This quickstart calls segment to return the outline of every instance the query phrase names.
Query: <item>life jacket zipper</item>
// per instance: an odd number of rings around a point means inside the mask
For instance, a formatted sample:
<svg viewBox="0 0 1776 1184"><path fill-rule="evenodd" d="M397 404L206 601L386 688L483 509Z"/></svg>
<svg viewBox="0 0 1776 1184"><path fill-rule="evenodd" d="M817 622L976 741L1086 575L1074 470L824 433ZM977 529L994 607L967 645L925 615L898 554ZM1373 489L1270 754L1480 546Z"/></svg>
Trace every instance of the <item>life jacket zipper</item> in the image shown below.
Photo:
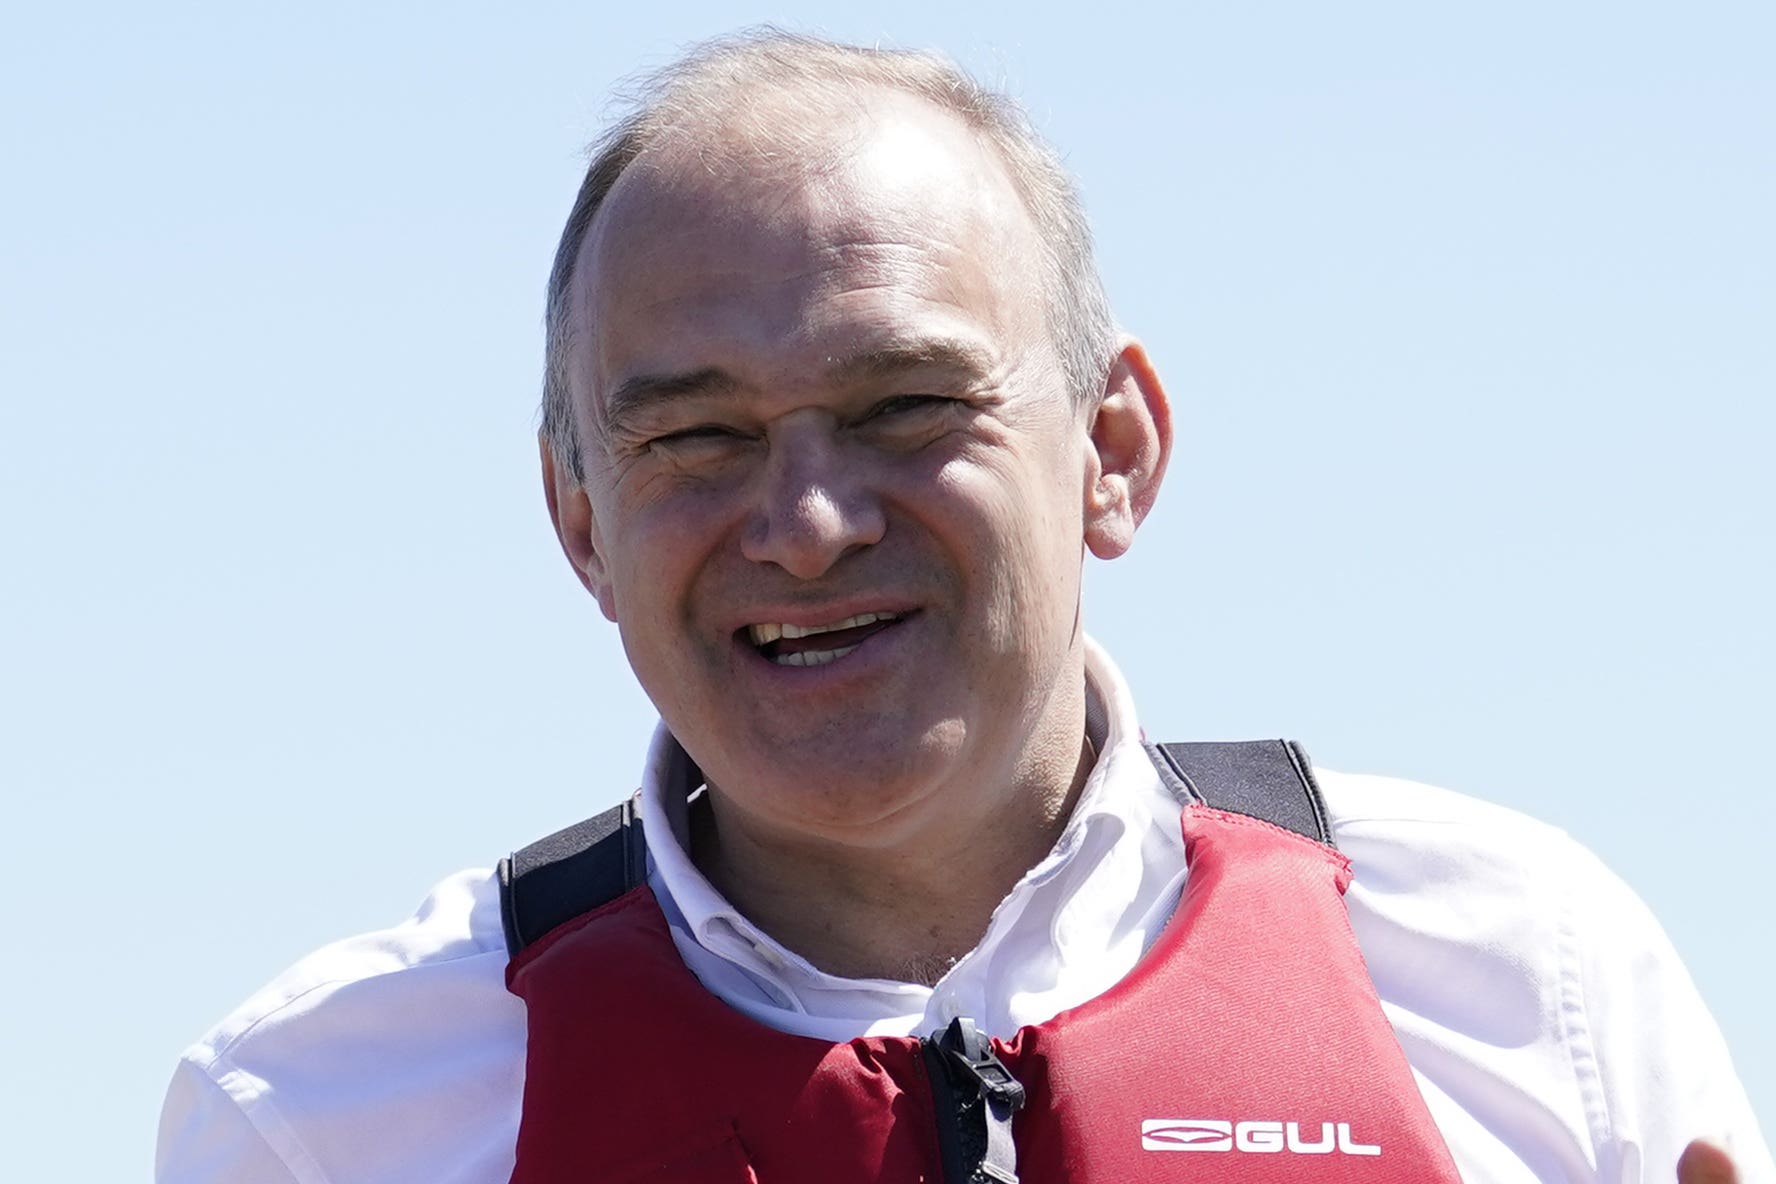
<svg viewBox="0 0 1776 1184"><path fill-rule="evenodd" d="M1025 1090L993 1051L991 1042L969 1019L959 1016L945 1029L922 1039L921 1050L931 1087L944 1184L1018 1184L1012 1118L1025 1103Z"/></svg>

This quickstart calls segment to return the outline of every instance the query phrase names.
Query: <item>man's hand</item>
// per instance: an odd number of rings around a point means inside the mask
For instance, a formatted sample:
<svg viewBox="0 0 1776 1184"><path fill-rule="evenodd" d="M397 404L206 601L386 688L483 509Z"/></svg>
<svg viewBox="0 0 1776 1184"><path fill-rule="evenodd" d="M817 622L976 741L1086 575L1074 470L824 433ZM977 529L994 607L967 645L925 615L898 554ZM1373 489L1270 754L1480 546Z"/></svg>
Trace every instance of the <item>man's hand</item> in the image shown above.
<svg viewBox="0 0 1776 1184"><path fill-rule="evenodd" d="M1699 1139L1688 1144L1677 1163L1677 1184L1738 1184L1739 1177L1732 1160L1726 1151L1714 1143Z"/></svg>

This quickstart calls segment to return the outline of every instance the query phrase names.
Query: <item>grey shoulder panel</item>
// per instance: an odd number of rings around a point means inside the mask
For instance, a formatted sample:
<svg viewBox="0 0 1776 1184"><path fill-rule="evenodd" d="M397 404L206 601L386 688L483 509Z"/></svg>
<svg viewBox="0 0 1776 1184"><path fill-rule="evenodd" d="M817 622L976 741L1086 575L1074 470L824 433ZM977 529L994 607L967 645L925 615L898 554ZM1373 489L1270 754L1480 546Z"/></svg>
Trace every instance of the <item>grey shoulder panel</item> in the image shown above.
<svg viewBox="0 0 1776 1184"><path fill-rule="evenodd" d="M646 879L646 856L641 824L632 798L600 814L534 842L502 860L498 868L502 916L508 953L512 956L558 926L625 893Z"/></svg>
<svg viewBox="0 0 1776 1184"><path fill-rule="evenodd" d="M1183 802L1197 801L1219 809L1262 819L1326 845L1334 846L1322 795L1306 753L1296 742L1280 740L1147 744L1148 752L1168 787Z"/></svg>

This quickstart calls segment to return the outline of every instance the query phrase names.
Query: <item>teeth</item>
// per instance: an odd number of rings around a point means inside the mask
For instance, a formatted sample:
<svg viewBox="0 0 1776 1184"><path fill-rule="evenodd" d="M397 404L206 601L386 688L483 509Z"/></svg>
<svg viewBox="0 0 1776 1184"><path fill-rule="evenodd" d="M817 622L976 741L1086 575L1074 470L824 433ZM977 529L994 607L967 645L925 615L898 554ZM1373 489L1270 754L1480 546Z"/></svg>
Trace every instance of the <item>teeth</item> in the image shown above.
<svg viewBox="0 0 1776 1184"><path fill-rule="evenodd" d="M851 645L832 650L806 651L779 655L772 659L776 664L784 666L818 666L830 663L854 651L859 646Z"/></svg>
<svg viewBox="0 0 1776 1184"><path fill-rule="evenodd" d="M897 620L899 614L888 612L877 613L872 612L860 614L832 624L809 627L804 627L792 624L756 624L748 627L750 641L756 646L761 646L782 638L796 639L865 625L881 621ZM838 654L850 651L846 649L839 651L823 651Z"/></svg>

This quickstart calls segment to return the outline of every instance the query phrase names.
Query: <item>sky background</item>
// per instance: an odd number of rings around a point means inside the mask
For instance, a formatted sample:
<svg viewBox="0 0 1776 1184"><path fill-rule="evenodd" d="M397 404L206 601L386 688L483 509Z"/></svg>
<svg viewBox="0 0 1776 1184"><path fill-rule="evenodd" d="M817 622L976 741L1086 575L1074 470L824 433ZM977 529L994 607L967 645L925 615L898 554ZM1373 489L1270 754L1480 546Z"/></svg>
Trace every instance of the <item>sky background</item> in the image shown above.
<svg viewBox="0 0 1776 1184"><path fill-rule="evenodd" d="M1178 409L1178 449L1161 503L1127 558L1089 570L1085 620L1125 668L1149 733L1162 739L1296 736L1328 767L1415 777L1509 804L1569 829L1639 890L1668 929L1723 1026L1765 1128L1776 1123L1770 888L1773 545L1776 354L1776 9L1764 2L1399 4L966 5L906 0L890 6L229 4L33 5L6 16L0 43L0 835L13 879L0 998L0 1106L13 1179L145 1180L162 1089L181 1047L282 967L327 940L399 921L434 882L610 804L635 784L652 715L606 625L559 556L539 497L533 434L543 285L555 239L615 82L703 36L764 19L853 39L942 48L1022 98L1081 179L1119 319L1146 341Z"/></svg>

